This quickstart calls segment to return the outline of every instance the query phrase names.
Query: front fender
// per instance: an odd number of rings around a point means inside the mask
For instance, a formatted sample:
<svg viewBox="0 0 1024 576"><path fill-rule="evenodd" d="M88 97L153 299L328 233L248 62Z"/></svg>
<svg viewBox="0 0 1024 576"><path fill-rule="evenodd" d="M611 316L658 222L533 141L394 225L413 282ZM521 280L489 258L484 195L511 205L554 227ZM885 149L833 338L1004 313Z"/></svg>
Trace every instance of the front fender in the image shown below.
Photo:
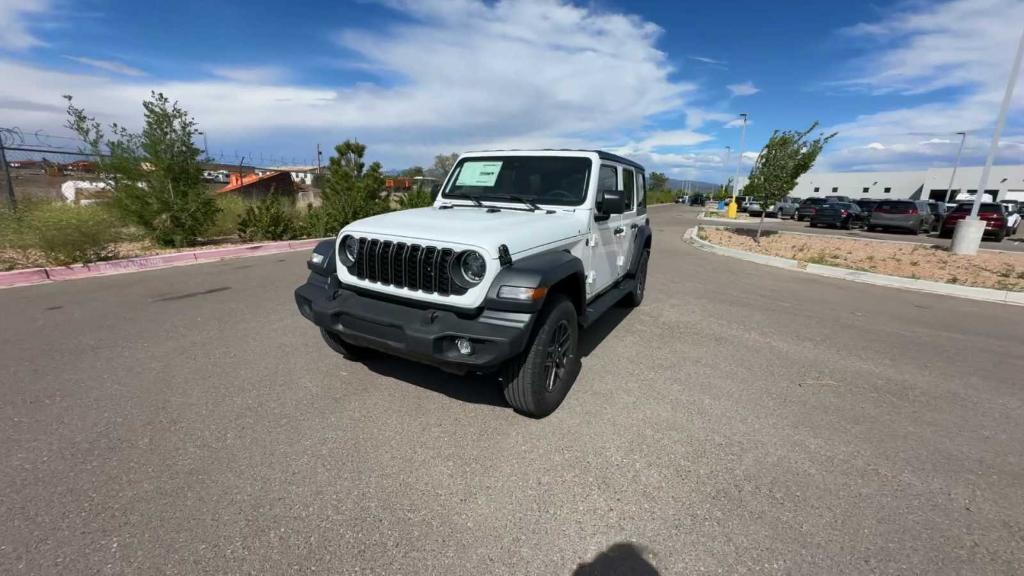
<svg viewBox="0 0 1024 576"><path fill-rule="evenodd" d="M570 297L579 302L585 302L584 266L581 260L569 252L555 251L533 255L519 260L500 270L490 287L485 302L485 308L489 309L520 312L534 312L542 307L545 299L529 302L508 300L498 298L498 292L501 286L515 286L531 288L549 288L568 278L573 278Z"/></svg>

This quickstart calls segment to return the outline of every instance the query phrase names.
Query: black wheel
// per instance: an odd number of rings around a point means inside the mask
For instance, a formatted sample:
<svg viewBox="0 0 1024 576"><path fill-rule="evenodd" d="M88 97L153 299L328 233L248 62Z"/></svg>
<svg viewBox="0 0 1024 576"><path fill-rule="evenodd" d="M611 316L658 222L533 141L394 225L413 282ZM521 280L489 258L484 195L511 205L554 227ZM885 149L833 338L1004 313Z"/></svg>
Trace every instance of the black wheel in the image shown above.
<svg viewBox="0 0 1024 576"><path fill-rule="evenodd" d="M952 231L948 232L942 229L940 229L939 236L940 238L949 239L947 238L952 238Z"/></svg>
<svg viewBox="0 0 1024 576"><path fill-rule="evenodd" d="M635 277L635 284L633 289L628 296L624 299L627 304L632 307L638 306L643 302L646 286L646 280L650 251L649 249L645 249L642 253Z"/></svg>
<svg viewBox="0 0 1024 576"><path fill-rule="evenodd" d="M506 400L517 412L536 418L542 418L551 414L562 402L571 388L580 370L578 347L578 323L576 309L569 300L560 294L551 295L541 314L537 331L527 348L520 356L508 362L503 371L503 389Z"/></svg>
<svg viewBox="0 0 1024 576"><path fill-rule="evenodd" d="M1002 242L1006 236L1006 232L1007 231L1003 230L998 232L993 236L993 241L997 242Z"/></svg>
<svg viewBox="0 0 1024 576"><path fill-rule="evenodd" d="M357 360L366 355L368 349L348 343L341 339L338 335L321 328L320 331L323 339L329 348L351 360Z"/></svg>
<svg viewBox="0 0 1024 576"><path fill-rule="evenodd" d="M810 222L809 225L810 227L815 228L818 226L817 223L814 222Z"/></svg>
<svg viewBox="0 0 1024 576"><path fill-rule="evenodd" d="M842 225L843 229L848 230L852 230L853 226L852 224L852 220L848 220Z"/></svg>
<svg viewBox="0 0 1024 576"><path fill-rule="evenodd" d="M918 223L916 227L911 231L915 236L920 235L922 231L922 224Z"/></svg>

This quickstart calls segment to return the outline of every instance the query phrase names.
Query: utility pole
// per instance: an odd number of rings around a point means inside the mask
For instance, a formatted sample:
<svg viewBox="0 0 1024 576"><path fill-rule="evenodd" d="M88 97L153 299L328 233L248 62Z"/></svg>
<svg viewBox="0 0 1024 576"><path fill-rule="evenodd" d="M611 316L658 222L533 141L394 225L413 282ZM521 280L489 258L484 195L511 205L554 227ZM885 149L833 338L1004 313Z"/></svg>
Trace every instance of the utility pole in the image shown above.
<svg viewBox="0 0 1024 576"><path fill-rule="evenodd" d="M957 223L951 245L951 252L960 255L975 255L980 245L986 224L978 218L980 208L1003 129L1005 125L1024 54L1024 28L1022 32L1010 73L985 165L983 169L970 216Z"/></svg>
<svg viewBox="0 0 1024 576"><path fill-rule="evenodd" d="M726 159L724 165L727 169L731 161L731 153L732 147L728 145L725 147L727 154ZM723 187L728 184L728 179L724 186Z"/></svg>
<svg viewBox="0 0 1024 576"><path fill-rule="evenodd" d="M5 147L3 141L3 133L0 131L0 165L2 165L6 183L8 202L11 210L16 210L17 206L15 195L5 151Z"/></svg>
<svg viewBox="0 0 1024 576"><path fill-rule="evenodd" d="M738 189L738 181L742 159L745 135L745 128L747 123L748 113L741 113L740 116L742 120L740 143L733 187L732 199L729 205L727 214L729 218L736 218L737 209L736 200Z"/></svg>
<svg viewBox="0 0 1024 576"><path fill-rule="evenodd" d="M966 131L956 132L956 134L961 136L961 141L953 168L948 188L947 189L946 202L950 202L950 195L952 192L955 178L960 161L966 138ZM952 200L955 201L955 196Z"/></svg>
<svg viewBox="0 0 1024 576"><path fill-rule="evenodd" d="M322 154L319 142L317 145L316 157L317 167L317 175L321 174L321 164Z"/></svg>

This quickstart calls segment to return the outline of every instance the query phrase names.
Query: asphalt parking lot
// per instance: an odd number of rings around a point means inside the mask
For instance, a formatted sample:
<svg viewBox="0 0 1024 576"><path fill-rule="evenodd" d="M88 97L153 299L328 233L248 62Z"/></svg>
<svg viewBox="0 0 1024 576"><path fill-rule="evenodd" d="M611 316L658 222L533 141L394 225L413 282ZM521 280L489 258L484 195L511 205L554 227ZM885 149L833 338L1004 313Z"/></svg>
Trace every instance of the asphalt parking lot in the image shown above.
<svg viewBox="0 0 1024 576"><path fill-rule="evenodd" d="M863 229L844 230L831 228L818 227L814 228L810 227L808 221L798 221L790 219L765 218L765 229L816 234L838 235L848 237L923 243L945 247L949 247L952 239L940 238L937 232L925 233L918 235L897 230L870 232ZM1016 235L1006 238L1001 242L992 241L986 238L981 245L981 249L1024 252L1024 230ZM759 218L752 218L748 221L744 220L738 220L727 225L739 228L756 228L759 223ZM694 210L688 207L675 206L681 210ZM708 222L708 224L723 224L719 222Z"/></svg>
<svg viewBox="0 0 1024 576"><path fill-rule="evenodd" d="M583 372L564 405L547 420L529 420L508 410L493 379L460 378L396 359L354 364L332 353L294 309L291 292L304 278L303 252L0 291L0 457L0 574L571 574L654 566L659 573L922 574L1014 574L1024 566L1024 310L1016 307L897 290L780 270L702 252L680 241L683 231L697 222L695 210L668 205L651 209L655 238L646 302L638 310L616 309L583 334Z"/></svg>

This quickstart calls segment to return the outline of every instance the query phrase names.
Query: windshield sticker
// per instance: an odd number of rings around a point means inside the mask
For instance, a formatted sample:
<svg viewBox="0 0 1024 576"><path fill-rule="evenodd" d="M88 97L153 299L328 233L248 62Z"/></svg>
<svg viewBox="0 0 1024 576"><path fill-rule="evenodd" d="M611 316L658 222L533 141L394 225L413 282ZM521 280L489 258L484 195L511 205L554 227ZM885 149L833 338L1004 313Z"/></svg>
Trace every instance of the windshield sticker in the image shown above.
<svg viewBox="0 0 1024 576"><path fill-rule="evenodd" d="M463 164L456 185L459 186L493 187L502 165L502 161L486 161L482 162L472 161L468 161Z"/></svg>

